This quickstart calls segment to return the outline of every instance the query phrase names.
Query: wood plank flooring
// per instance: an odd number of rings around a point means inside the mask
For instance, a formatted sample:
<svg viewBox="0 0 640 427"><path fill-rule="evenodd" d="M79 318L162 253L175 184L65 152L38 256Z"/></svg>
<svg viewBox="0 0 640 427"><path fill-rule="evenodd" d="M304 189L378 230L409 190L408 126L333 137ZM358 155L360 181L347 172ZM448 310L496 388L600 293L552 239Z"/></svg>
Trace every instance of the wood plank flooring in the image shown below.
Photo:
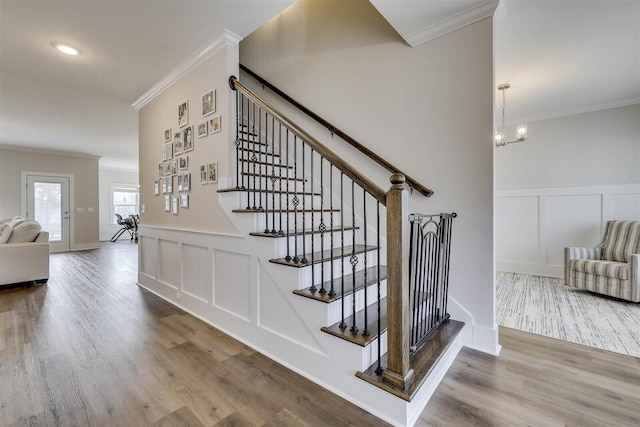
<svg viewBox="0 0 640 427"><path fill-rule="evenodd" d="M128 242L104 243L100 250L52 255L49 285L0 290L0 426L114 426L383 426L383 422L135 285L137 272L137 246ZM416 425L421 426L559 426L640 426L640 359L501 328L502 353L499 359L470 349L463 349Z"/></svg>

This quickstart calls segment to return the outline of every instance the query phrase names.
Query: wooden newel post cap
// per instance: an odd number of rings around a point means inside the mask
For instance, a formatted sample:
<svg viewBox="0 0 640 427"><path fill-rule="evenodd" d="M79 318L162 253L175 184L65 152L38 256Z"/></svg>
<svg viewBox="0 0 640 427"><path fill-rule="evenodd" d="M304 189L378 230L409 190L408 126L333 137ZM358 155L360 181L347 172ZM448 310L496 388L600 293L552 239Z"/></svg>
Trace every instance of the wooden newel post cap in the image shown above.
<svg viewBox="0 0 640 427"><path fill-rule="evenodd" d="M396 173L392 175L391 174L390 181L393 185L394 188L404 188L404 186L406 179L404 175L400 173Z"/></svg>

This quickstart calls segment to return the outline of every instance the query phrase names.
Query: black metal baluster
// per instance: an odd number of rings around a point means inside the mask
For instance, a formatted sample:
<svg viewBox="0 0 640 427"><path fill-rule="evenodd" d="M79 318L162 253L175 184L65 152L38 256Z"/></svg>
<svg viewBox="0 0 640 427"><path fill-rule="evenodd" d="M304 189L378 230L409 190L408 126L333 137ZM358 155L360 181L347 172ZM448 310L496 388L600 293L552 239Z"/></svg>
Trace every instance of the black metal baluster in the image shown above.
<svg viewBox="0 0 640 427"><path fill-rule="evenodd" d="M344 330L347 326L345 322L345 313L344 290L344 216L343 211L344 213L343 181L344 173L341 172L340 179L340 203L341 207L340 212L341 244L341 307L341 318L340 329Z"/></svg>
<svg viewBox="0 0 640 427"><path fill-rule="evenodd" d="M239 90L236 90L236 137L235 141L236 151L236 189L240 189L240 137L240 94Z"/></svg>
<svg viewBox="0 0 640 427"><path fill-rule="evenodd" d="M333 164L330 163L330 168L329 172L330 180L330 227L331 230L330 237L330 250L332 255L333 255L334 245L334 227L333 196ZM331 272L331 286L329 294L329 297L334 298L336 295L334 284L335 278L334 271L334 267L333 256L331 257Z"/></svg>
<svg viewBox="0 0 640 427"><path fill-rule="evenodd" d="M410 341L410 346L414 346L417 341L415 330L417 323L417 309L416 305L418 300L416 295L417 291L416 280L417 275L416 268L416 263L414 258L416 253L417 238L416 233L416 227L417 215L411 215L410 220L410 249L409 253L410 271L410 275L409 279L410 287L409 289L412 300L410 303L411 314Z"/></svg>
<svg viewBox="0 0 640 427"><path fill-rule="evenodd" d="M306 211L306 178L303 182L302 197L302 252L302 256L301 263L307 264L308 260L306 257L306 229L305 231L306 223ZM302 141L301 145L302 147L302 174L303 178L306 177L305 166L305 141ZM313 178L311 176L311 181Z"/></svg>
<svg viewBox="0 0 640 427"><path fill-rule="evenodd" d="M256 188L256 169L255 152L254 155L249 157L252 159L253 167L253 185L252 189L253 197L253 209L256 210L256 196L255 192ZM253 119L251 122L252 126L252 134L255 134L255 107L256 107L255 103L252 103ZM255 141L256 137L252 136L251 141L252 141L250 145L247 145L250 146L255 150ZM249 156L249 151L248 154Z"/></svg>
<svg viewBox="0 0 640 427"><path fill-rule="evenodd" d="M289 208L289 169L289 129L285 127L286 133L286 174L287 178L286 185L286 207L285 205L286 213L286 237L287 253L285 259L288 262L292 260L290 253L290 235ZM295 186L295 180L294 183Z"/></svg>
<svg viewBox="0 0 640 427"><path fill-rule="evenodd" d="M276 224L275 226L276 218L276 206L275 201L276 193L275 184L276 180L275 167L275 138L275 120L272 116L271 136L272 158L272 173L271 177L272 189L272 228L271 233L275 235L276 233ZM279 194L279 198L281 197Z"/></svg>
<svg viewBox="0 0 640 427"><path fill-rule="evenodd" d="M370 336L370 332L368 328L368 317L367 308L368 304L367 291L367 254L365 251L364 258L364 329L362 335L366 337ZM363 222L364 245L366 250L367 242L367 212L366 208L367 204L367 192L363 189ZM377 250L379 251L379 247Z"/></svg>
<svg viewBox="0 0 640 427"><path fill-rule="evenodd" d="M381 264L381 259L380 250L378 250L377 255L377 315L378 339L377 358L378 356L377 366L375 371L377 375L381 375L383 372L381 365L381 353L382 355L381 347L382 343L381 328ZM380 203L381 202L377 201L377 245L380 249Z"/></svg>
<svg viewBox="0 0 640 427"><path fill-rule="evenodd" d="M320 223L319 227L321 243L321 253L324 254L324 234L326 230L326 226L324 222L324 191L323 168L323 164L324 158L320 156L320 199ZM325 263L321 261L320 265L321 273L321 286L319 291L321 295L325 295L326 291L324 284L325 272Z"/></svg>
<svg viewBox="0 0 640 427"><path fill-rule="evenodd" d="M249 117L247 111L246 119L244 114L245 104L245 96L241 94L241 101L242 119L241 117L243 128L243 134L241 144L242 147L248 146L247 140L248 140L247 136L249 127L248 122ZM247 162L244 161L244 150L241 150L242 155L242 159L241 163L242 167L242 184L241 188L244 190L248 190L249 180L249 171L248 156L247 158ZM249 207L249 202L247 202L247 210ZM246 109L248 110L248 104ZM246 167L246 173L245 170L245 165ZM245 179L246 181L246 187L245 184ZM247 193L247 198L249 197Z"/></svg>
<svg viewBox="0 0 640 427"><path fill-rule="evenodd" d="M294 256L293 260L295 263L299 263L300 259L298 256L298 247L297 224L297 215L298 211L297 207L299 203L299 200L297 196L297 185L294 184L294 196L292 202L294 206ZM293 163L294 171L294 176L297 177L297 135L294 134L294 165ZM303 177L304 180L304 174Z"/></svg>
<svg viewBox="0 0 640 427"><path fill-rule="evenodd" d="M310 289L311 292L315 293L317 290L315 283L314 246L314 234L315 230L314 225L315 218L314 207L314 202L313 187L314 189L313 156L314 151L311 147L310 156L310 177L311 211L311 230L310 234L311 240L311 261L312 267L311 271L312 277L312 285ZM303 227L304 230L304 224Z"/></svg>
<svg viewBox="0 0 640 427"><path fill-rule="evenodd" d="M262 146L259 146L259 151L261 156L264 156L265 170L264 177L263 177L265 184L264 183L265 201L264 209L265 221L265 228L264 233L269 234L269 227L268 196L268 186L267 182L268 168L268 114L269 113L265 112L264 138L266 145L265 144L264 155L262 152ZM261 206L262 204L262 195L261 197Z"/></svg>
<svg viewBox="0 0 640 427"><path fill-rule="evenodd" d="M263 174L262 170L261 151L261 147L263 144L262 119L262 108L258 106L258 136L257 147L258 148L254 147L254 157L258 164L258 209L263 209L262 198L263 195L262 190Z"/></svg>
<svg viewBox="0 0 640 427"><path fill-rule="evenodd" d="M282 171L283 167L282 162L282 146L281 148L282 140L282 136L281 132L282 128L282 124L280 122L279 125L278 150L279 158L279 217L279 229L278 233L281 235L284 234L282 226L282 216L283 211L282 206L283 193L282 190ZM288 183L288 176L287 181Z"/></svg>
<svg viewBox="0 0 640 427"><path fill-rule="evenodd" d="M359 330L356 323L356 266L358 262L358 258L356 254L356 244L355 209L355 182L351 179L351 199L352 221L352 254L350 258L350 262L352 266L352 325L349 331L355 334ZM366 257L366 250L363 255ZM365 313L366 311L366 301L365 303Z"/></svg>

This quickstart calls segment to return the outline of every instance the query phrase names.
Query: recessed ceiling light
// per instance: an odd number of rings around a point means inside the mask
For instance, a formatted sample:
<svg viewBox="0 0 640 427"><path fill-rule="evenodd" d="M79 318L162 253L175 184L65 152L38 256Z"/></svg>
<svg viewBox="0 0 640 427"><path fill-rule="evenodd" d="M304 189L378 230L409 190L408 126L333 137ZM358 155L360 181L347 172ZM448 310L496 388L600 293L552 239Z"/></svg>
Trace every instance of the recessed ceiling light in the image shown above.
<svg viewBox="0 0 640 427"><path fill-rule="evenodd" d="M79 54L79 50L67 44L61 43L53 43L53 46L58 50L63 53L74 56Z"/></svg>

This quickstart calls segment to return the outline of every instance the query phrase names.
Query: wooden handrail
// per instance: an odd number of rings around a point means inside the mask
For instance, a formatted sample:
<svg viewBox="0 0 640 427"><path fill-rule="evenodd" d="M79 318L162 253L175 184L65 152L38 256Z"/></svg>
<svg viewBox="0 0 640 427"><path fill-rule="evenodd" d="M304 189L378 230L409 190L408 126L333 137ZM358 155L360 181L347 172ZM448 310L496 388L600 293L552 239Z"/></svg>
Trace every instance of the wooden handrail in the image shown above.
<svg viewBox="0 0 640 427"><path fill-rule="evenodd" d="M262 84L319 123L326 128L333 134L337 135L345 141L357 149L371 159L382 166L390 172L395 173L403 174L408 185L423 195L429 197L433 194L432 190L424 186L381 157L335 126L292 98L288 95L245 66L240 63L240 69L248 74Z"/></svg>
<svg viewBox="0 0 640 427"><path fill-rule="evenodd" d="M270 113L274 117L287 127L292 132L304 141L314 150L337 168L384 205L386 207L386 192L346 162L340 157L309 134L297 125L282 113L262 99L244 85L234 76L229 76L229 85L234 90L238 90L254 102Z"/></svg>

